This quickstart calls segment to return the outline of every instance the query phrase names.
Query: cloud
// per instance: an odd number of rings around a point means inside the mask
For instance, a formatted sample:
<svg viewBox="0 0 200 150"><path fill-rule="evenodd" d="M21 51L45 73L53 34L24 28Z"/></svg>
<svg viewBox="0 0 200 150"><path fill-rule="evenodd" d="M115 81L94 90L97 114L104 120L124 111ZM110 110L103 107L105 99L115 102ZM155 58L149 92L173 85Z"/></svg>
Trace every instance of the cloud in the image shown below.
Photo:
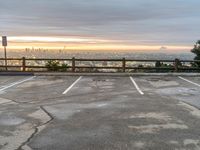
<svg viewBox="0 0 200 150"><path fill-rule="evenodd" d="M198 39L200 34L199 28L200 24L199 18L200 16L200 12L199 8L200 2L199 0L189 0L191 1L183 0L131 0L60 0L58 1L52 0L0 0L0 33L8 35L39 36L66 36L70 35L88 37L88 36L123 41L127 43L156 44L164 45L169 44L188 44Z"/></svg>

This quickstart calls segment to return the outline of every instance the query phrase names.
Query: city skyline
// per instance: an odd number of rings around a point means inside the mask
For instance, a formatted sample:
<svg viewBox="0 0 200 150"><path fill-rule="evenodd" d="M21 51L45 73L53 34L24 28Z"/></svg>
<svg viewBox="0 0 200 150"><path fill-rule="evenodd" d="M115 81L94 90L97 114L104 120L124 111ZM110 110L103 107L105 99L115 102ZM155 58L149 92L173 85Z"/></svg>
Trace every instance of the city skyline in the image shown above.
<svg viewBox="0 0 200 150"><path fill-rule="evenodd" d="M104 0L100 1L94 0L78 0L74 1L66 0L55 1L49 0L38 0L34 1L30 0L8 0L6 1L0 0L1 7L0 10L0 34L8 36L9 46L10 49L21 49L33 47L39 48L58 49L64 49L69 50L73 49L78 50L124 50L175 51L188 51L192 48L194 44L199 38L200 33L198 30L200 23L199 19L200 15L200 11L198 8L200 2L196 0L187 1L185 0L171 0L167 1L161 0L123 0Z"/></svg>

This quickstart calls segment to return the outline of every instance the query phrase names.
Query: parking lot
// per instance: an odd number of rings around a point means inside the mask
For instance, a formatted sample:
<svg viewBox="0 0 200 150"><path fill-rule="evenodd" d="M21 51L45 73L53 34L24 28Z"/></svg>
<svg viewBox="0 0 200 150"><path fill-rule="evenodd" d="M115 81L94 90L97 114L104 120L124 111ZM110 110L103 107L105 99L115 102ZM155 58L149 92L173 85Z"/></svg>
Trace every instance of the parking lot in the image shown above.
<svg viewBox="0 0 200 150"><path fill-rule="evenodd" d="M200 145L200 77L164 76L130 76L125 77L107 76L0 76L0 149L5 150L66 150L158 150L200 150Z"/></svg>

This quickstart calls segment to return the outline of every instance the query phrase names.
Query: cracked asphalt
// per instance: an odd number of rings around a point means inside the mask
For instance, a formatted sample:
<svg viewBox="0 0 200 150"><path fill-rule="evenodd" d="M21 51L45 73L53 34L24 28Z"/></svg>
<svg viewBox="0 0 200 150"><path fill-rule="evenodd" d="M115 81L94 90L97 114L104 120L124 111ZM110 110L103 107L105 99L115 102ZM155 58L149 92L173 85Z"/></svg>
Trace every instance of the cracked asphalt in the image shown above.
<svg viewBox="0 0 200 150"><path fill-rule="evenodd" d="M132 81L130 77L98 76L85 76L81 77L73 76L39 76L35 77L19 76L0 76L0 150L200 150L200 98L200 77L188 77L164 76L132 76Z"/></svg>

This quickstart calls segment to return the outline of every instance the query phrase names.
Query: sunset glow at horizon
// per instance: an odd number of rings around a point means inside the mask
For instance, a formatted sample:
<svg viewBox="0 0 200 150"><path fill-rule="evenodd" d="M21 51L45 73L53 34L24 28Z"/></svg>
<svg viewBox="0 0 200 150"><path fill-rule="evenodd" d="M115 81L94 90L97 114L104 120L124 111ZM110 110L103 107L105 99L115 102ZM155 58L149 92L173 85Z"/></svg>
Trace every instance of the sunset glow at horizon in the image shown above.
<svg viewBox="0 0 200 150"><path fill-rule="evenodd" d="M185 51L190 50L191 46L186 46L170 45L166 46L152 45L140 45L140 43L131 44L131 43L123 41L118 40L118 41L93 38L83 37L68 37L64 36L60 37L58 36L54 37L40 36L10 36L9 38L8 36L9 46L7 46L11 49L20 50L20 49L33 48L52 49L57 50L55 49L72 50L133 50L146 51L150 50L153 51L157 51L161 49L164 47L168 50L181 50Z"/></svg>

